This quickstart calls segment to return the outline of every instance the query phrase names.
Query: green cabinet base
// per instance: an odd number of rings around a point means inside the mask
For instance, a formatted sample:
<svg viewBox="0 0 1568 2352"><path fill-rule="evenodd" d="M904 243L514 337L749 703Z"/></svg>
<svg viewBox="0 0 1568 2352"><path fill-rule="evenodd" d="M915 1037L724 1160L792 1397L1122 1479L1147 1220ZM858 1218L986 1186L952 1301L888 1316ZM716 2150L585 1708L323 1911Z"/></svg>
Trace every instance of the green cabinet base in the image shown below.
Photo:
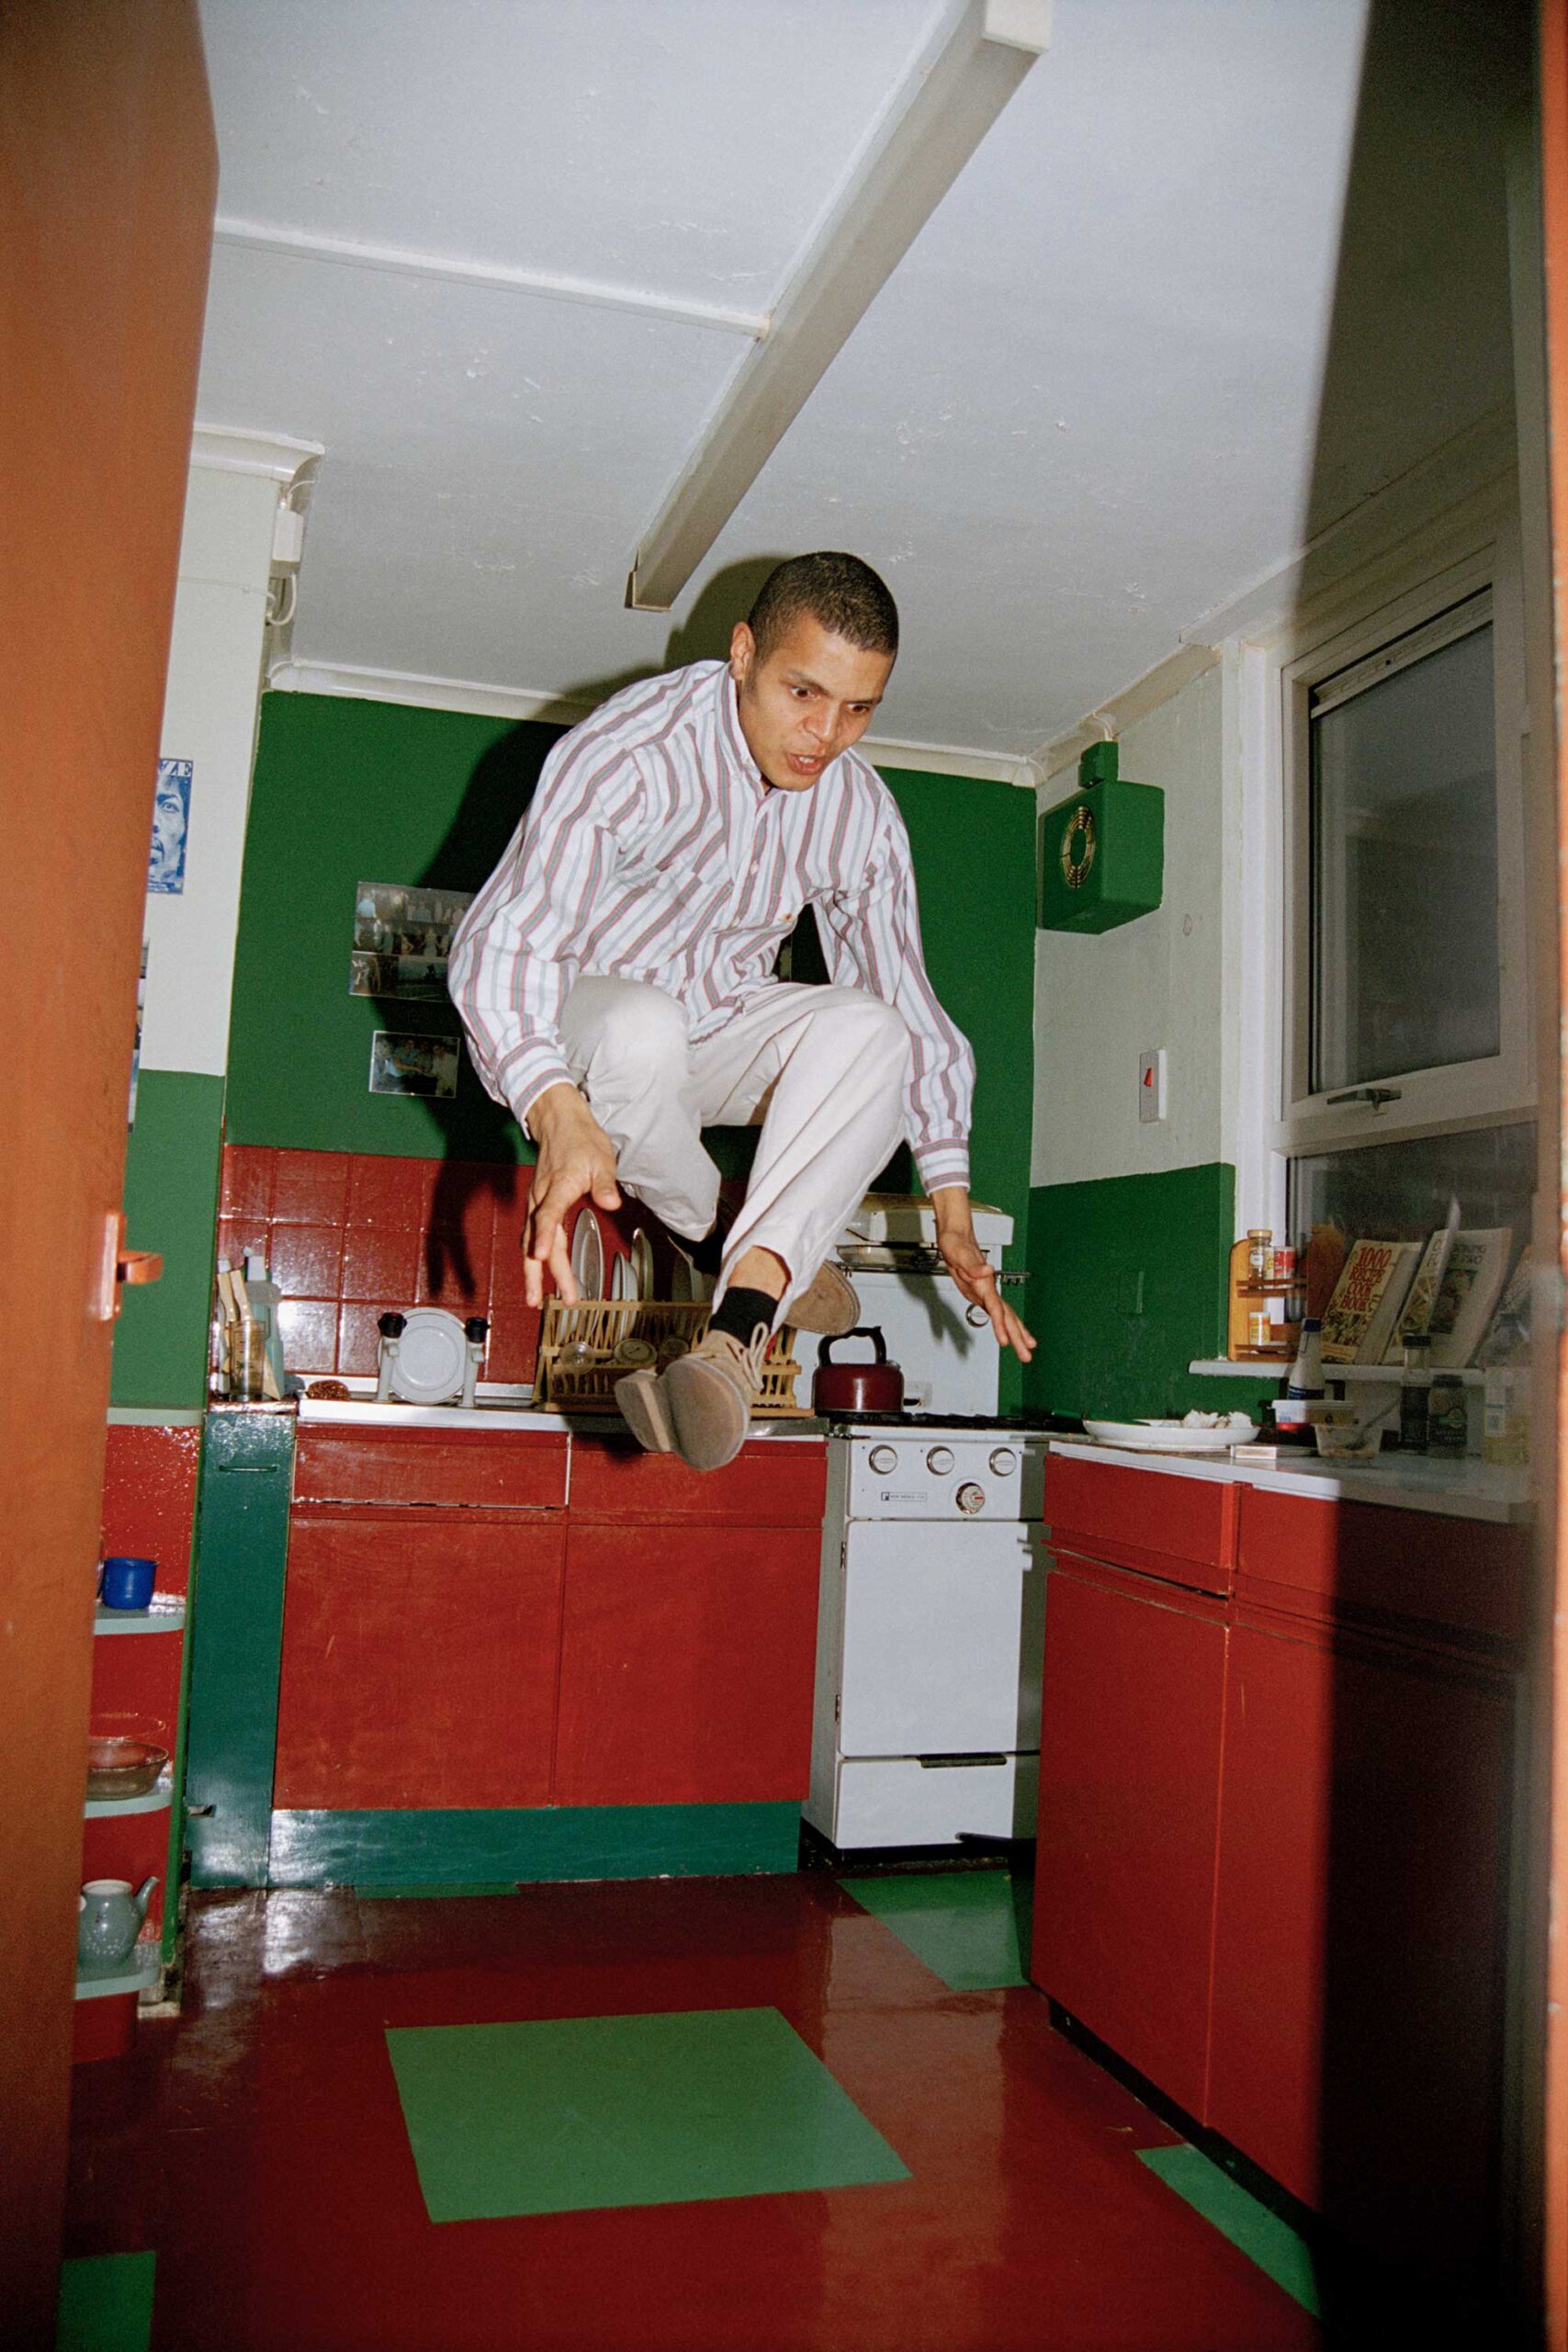
<svg viewBox="0 0 1568 2352"><path fill-rule="evenodd" d="M378 1885L402 1893L427 1883L433 1893L458 1884L792 1871L797 1866L801 1810L797 1802L494 1810L275 1811L272 1815L268 1883L276 1888L345 1884L373 1894Z"/></svg>

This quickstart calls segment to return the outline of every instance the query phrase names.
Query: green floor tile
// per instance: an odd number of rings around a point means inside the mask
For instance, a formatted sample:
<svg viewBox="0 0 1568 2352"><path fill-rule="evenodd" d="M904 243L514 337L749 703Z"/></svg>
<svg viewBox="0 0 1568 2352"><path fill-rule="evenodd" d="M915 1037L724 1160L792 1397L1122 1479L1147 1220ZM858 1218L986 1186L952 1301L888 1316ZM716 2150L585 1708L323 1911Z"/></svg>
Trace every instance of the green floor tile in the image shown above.
<svg viewBox="0 0 1568 2352"><path fill-rule="evenodd" d="M1320 2314L1314 2263L1308 2245L1290 2226L1192 2145L1179 2144L1139 2151L1141 2161L1314 2316Z"/></svg>
<svg viewBox="0 0 1568 2352"><path fill-rule="evenodd" d="M146 2352L151 2337L156 2255L149 2251L70 2259L62 2263L58 2314L57 2352Z"/></svg>
<svg viewBox="0 0 1568 2352"><path fill-rule="evenodd" d="M998 1989L1027 1984L1027 1885L1007 1871L987 1869L840 1878L840 1884L906 1944L952 1991Z"/></svg>
<svg viewBox="0 0 1568 2352"><path fill-rule="evenodd" d="M427 2210L434 2222L869 2185L908 2178L907 2167L776 2009L754 2008L387 2030L388 2044Z"/></svg>

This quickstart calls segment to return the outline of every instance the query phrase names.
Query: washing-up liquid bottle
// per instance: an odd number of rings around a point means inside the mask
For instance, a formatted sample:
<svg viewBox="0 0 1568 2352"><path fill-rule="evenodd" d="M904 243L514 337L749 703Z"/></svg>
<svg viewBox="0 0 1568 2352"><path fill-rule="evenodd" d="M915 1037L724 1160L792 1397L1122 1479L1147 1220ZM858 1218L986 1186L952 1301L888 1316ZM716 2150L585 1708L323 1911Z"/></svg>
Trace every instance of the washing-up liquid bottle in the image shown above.
<svg viewBox="0 0 1568 2352"><path fill-rule="evenodd" d="M279 1312L283 1297L276 1284L271 1281L265 1257L259 1252L248 1252L245 1259L245 1289L253 1317L263 1329L272 1394L280 1400L287 1393Z"/></svg>

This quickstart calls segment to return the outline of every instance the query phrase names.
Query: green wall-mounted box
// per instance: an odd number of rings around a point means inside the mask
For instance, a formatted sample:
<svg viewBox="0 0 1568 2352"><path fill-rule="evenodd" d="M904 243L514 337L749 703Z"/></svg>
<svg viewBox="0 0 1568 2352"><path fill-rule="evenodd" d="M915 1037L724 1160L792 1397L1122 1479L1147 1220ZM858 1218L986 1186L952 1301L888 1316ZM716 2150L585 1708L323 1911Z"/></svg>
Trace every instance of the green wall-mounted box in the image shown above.
<svg viewBox="0 0 1568 2352"><path fill-rule="evenodd" d="M1164 796L1161 788L1118 778L1119 746L1111 741L1091 744L1079 760L1077 789L1040 819L1038 922L1041 928L1099 933L1157 909L1163 891Z"/></svg>

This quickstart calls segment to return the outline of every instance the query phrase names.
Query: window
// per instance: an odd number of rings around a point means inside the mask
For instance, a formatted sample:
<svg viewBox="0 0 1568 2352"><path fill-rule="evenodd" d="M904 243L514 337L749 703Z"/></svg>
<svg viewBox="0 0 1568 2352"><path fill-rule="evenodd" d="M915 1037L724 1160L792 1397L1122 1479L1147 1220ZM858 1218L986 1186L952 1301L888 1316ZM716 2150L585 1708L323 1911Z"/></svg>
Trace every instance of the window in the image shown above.
<svg viewBox="0 0 1568 2352"><path fill-rule="evenodd" d="M1520 1223L1532 1188L1533 1150L1522 756L1523 659L1517 571L1509 533L1503 529L1469 559L1398 596L1341 611L1308 642L1300 631L1280 664L1283 831L1281 1054L1272 1147L1287 1170L1291 1230L1333 1216L1353 1232L1416 1233L1441 1221L1457 1189L1465 1223Z"/></svg>

